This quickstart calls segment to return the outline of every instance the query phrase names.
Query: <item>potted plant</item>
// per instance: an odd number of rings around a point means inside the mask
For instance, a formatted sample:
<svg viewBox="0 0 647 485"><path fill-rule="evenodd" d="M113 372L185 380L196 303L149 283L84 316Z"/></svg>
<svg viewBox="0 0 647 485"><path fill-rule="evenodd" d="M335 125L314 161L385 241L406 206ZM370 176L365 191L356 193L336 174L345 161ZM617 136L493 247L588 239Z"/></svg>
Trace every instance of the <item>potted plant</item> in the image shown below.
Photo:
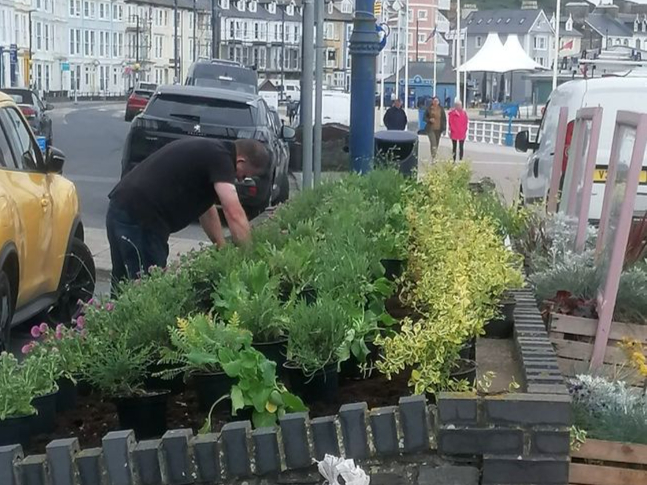
<svg viewBox="0 0 647 485"><path fill-rule="evenodd" d="M303 398L305 402L323 401L330 402L335 401L338 390L338 366L342 358L349 355L344 347L348 345L349 317L343 306L330 295L320 295L314 304L309 305L304 302L297 302L289 312L290 323L289 324L287 361L284 365L293 392Z"/></svg>
<svg viewBox="0 0 647 485"><path fill-rule="evenodd" d="M36 339L23 347L23 353L27 354L33 351L35 347L41 348L47 353L54 353L58 356L60 376L56 381L59 391L56 396L56 412L63 412L75 408L77 400L77 380L83 364L81 349L84 339L85 332L84 327L85 321L83 316L79 316L74 322L73 327L67 327L62 324L57 325L54 330L45 323L31 328L31 335Z"/></svg>
<svg viewBox="0 0 647 485"><path fill-rule="evenodd" d="M316 301L316 292L313 285L314 279L313 263L315 258L316 236L301 238L297 237L289 239L280 249L274 246L266 246L263 256L267 261L273 274L278 275L280 279L279 291L280 299L285 302L291 299L298 298L303 299L310 303Z"/></svg>
<svg viewBox="0 0 647 485"><path fill-rule="evenodd" d="M42 346L34 345L25 357L21 365L26 378L32 383L34 395L32 403L36 411L36 415L32 422L32 435L54 432L55 427L57 395L59 390L56 382L62 375L62 360L58 352L49 350ZM43 323L40 327L41 331L45 329L48 325Z"/></svg>
<svg viewBox="0 0 647 485"><path fill-rule="evenodd" d="M514 329L514 311L516 307L516 301L514 295L508 291L505 291L501 296L498 302L495 315L485 326L485 337L506 339L511 337Z"/></svg>
<svg viewBox="0 0 647 485"><path fill-rule="evenodd" d="M159 436L166 431L166 413L169 390L146 390L145 380L149 374L149 367L154 361L157 349L151 344L136 346L132 345L133 337L130 333L139 331L135 326L131 329L119 333L108 329L103 332L88 332L82 350L84 360L81 376L105 398L111 400L116 406L120 427L124 429L132 429L138 439L146 439Z"/></svg>
<svg viewBox="0 0 647 485"><path fill-rule="evenodd" d="M225 277L216 286L213 294L214 310L226 321L231 321L235 315L239 326L252 333L254 346L270 359L282 366L285 359L285 348L287 340L285 336L285 319L281 303L278 298L279 276L271 276L268 264L263 261L245 263Z"/></svg>
<svg viewBox="0 0 647 485"><path fill-rule="evenodd" d="M300 398L290 393L283 384L277 381L276 372L276 363L269 360L260 352L246 345L243 349L236 351L229 348L224 348L219 351L219 359L226 374L235 382L228 395L221 397L221 400L227 398L231 400L231 415L245 419L250 415L253 425L257 428L274 426L279 418L287 412L299 412L308 410ZM202 432L211 432L211 414L218 401L212 407Z"/></svg>
<svg viewBox="0 0 647 485"><path fill-rule="evenodd" d="M29 446L32 425L36 411L32 403L34 396L34 383L29 378L15 356L3 351L0 355L0 446L20 444L24 447Z"/></svg>
<svg viewBox="0 0 647 485"><path fill-rule="evenodd" d="M162 349L159 364L173 367L159 373L162 377L170 379L178 375L184 375L191 378L196 390L200 410L208 411L213 404L223 396L228 394L234 382L224 371L220 357L221 352L225 349L235 353L240 351L246 346L250 346L252 341L252 333L240 327L235 313L229 324L218 322L208 315L198 314L185 319L178 319L176 326L169 329L171 343L171 347Z"/></svg>

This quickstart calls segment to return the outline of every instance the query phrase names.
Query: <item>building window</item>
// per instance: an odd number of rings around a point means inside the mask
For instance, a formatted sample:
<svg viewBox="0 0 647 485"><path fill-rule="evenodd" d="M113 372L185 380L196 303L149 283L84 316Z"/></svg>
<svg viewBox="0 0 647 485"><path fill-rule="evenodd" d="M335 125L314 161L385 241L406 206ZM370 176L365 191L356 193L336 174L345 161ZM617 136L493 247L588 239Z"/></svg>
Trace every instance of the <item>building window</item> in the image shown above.
<svg viewBox="0 0 647 485"><path fill-rule="evenodd" d="M534 37L534 48L537 50L546 50L547 48L547 38L544 36L538 36Z"/></svg>
<svg viewBox="0 0 647 485"><path fill-rule="evenodd" d="M334 40L335 36L335 26L333 23L329 22L325 22L324 25L324 38L327 40Z"/></svg>
<svg viewBox="0 0 647 485"><path fill-rule="evenodd" d="M329 68L336 68L337 66L337 51L334 49L327 49L326 52L326 67Z"/></svg>
<svg viewBox="0 0 647 485"><path fill-rule="evenodd" d="M428 11L425 9L419 9L417 13L417 16L418 20L427 20L428 18Z"/></svg>
<svg viewBox="0 0 647 485"><path fill-rule="evenodd" d="M156 35L155 38L155 57L160 60L163 56L163 36L161 35Z"/></svg>
<svg viewBox="0 0 647 485"><path fill-rule="evenodd" d="M48 51L50 50L50 34L52 38L52 43L53 41L53 28L55 27L48 25L50 24L45 24L45 50Z"/></svg>
<svg viewBox="0 0 647 485"><path fill-rule="evenodd" d="M483 37L481 36L476 36L475 40L475 44L476 48L480 48L483 44Z"/></svg>
<svg viewBox="0 0 647 485"><path fill-rule="evenodd" d="M427 37L425 33L419 33L418 36L418 44L424 44L426 41Z"/></svg>
<svg viewBox="0 0 647 485"><path fill-rule="evenodd" d="M42 23L37 21L36 26L36 49L41 51L42 47ZM4 16L4 11L3 14Z"/></svg>
<svg viewBox="0 0 647 485"><path fill-rule="evenodd" d="M225 9L229 9L230 8L230 4L229 0L221 0L219 1L221 8Z"/></svg>
<svg viewBox="0 0 647 485"><path fill-rule="evenodd" d="M545 67L547 66L546 58L542 56L539 56L534 58L535 62Z"/></svg>
<svg viewBox="0 0 647 485"><path fill-rule="evenodd" d="M345 0L342 2L341 9L342 13L348 14L352 13L353 6L352 5L349 0Z"/></svg>

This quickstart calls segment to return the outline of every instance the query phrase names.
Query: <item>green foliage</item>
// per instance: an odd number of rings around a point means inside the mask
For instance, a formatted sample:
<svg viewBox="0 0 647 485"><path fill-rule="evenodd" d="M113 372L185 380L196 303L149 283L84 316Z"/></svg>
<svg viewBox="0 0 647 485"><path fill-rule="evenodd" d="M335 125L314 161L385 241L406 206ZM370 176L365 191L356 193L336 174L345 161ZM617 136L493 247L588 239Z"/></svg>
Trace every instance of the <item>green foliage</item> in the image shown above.
<svg viewBox="0 0 647 485"><path fill-rule="evenodd" d="M325 294L319 294L316 303L309 305L304 302L297 302L291 309L289 313L288 353L287 357L289 361L300 366L306 375L312 374L329 364L341 362L341 358L348 355L347 349L350 318L342 303L337 299Z"/></svg>
<svg viewBox="0 0 647 485"><path fill-rule="evenodd" d="M284 334L285 320L278 297L279 277L270 275L270 267L263 261L244 262L238 267L222 278L215 286L213 295L214 309L227 321L237 314L241 327L251 332L256 342L274 342Z"/></svg>
<svg viewBox="0 0 647 485"><path fill-rule="evenodd" d="M172 365L173 369L162 372L161 375L170 379L181 373L214 373L223 371L222 360L224 355L235 354L245 347L251 345L252 336L250 332L239 327L239 321L236 313L228 324L217 322L209 315L200 314L184 319L178 319L177 325L169 329L171 340L171 347L162 349L162 356L158 364Z"/></svg>
<svg viewBox="0 0 647 485"><path fill-rule="evenodd" d="M41 346L34 346L21 364L21 370L24 374L26 379L30 382L36 397L44 396L56 392L58 388L56 382L62 375L61 366L61 357L59 353L55 351L51 352L47 349Z"/></svg>
<svg viewBox="0 0 647 485"><path fill-rule="evenodd" d="M481 217L486 217L494 223L499 233L502 237L507 237L516 238L525 231L527 212L519 207L518 204L507 204L493 183L486 183L484 180L481 184L481 190L474 193L474 198L476 213Z"/></svg>
<svg viewBox="0 0 647 485"><path fill-rule="evenodd" d="M0 355L0 421L14 417L28 416L34 414L35 410L31 403L32 399L36 397L35 386L32 376L27 373L25 367L20 365L15 356L3 351Z"/></svg>

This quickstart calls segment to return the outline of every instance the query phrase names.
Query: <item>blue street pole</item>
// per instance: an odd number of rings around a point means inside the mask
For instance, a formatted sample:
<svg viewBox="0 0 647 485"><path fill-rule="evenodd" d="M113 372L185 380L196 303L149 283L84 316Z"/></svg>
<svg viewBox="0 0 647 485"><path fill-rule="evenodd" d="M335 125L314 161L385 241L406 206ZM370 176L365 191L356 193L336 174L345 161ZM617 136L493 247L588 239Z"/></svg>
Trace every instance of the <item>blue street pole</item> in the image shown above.
<svg viewBox="0 0 647 485"><path fill-rule="evenodd" d="M374 9L374 0L356 0L356 9L354 19L354 26L350 41L350 53L352 57L351 86L351 120L349 144L350 157L353 170L359 173L367 173L370 169L370 163L374 156L375 100L376 74L376 58L380 49L380 40L375 26Z"/></svg>

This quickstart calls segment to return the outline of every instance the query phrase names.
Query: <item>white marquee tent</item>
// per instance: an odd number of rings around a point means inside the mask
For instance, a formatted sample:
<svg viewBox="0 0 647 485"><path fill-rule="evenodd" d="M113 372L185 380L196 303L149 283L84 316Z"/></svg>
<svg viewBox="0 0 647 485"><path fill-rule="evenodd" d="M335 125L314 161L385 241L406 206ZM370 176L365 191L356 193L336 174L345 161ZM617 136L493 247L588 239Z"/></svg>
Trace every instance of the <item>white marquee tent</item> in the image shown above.
<svg viewBox="0 0 647 485"><path fill-rule="evenodd" d="M469 60L459 67L459 72L478 72L505 73L517 71L527 71L546 70L546 68L537 63L525 53L516 34L510 34L505 44L502 44L497 33L489 33L485 42L479 51Z"/></svg>

